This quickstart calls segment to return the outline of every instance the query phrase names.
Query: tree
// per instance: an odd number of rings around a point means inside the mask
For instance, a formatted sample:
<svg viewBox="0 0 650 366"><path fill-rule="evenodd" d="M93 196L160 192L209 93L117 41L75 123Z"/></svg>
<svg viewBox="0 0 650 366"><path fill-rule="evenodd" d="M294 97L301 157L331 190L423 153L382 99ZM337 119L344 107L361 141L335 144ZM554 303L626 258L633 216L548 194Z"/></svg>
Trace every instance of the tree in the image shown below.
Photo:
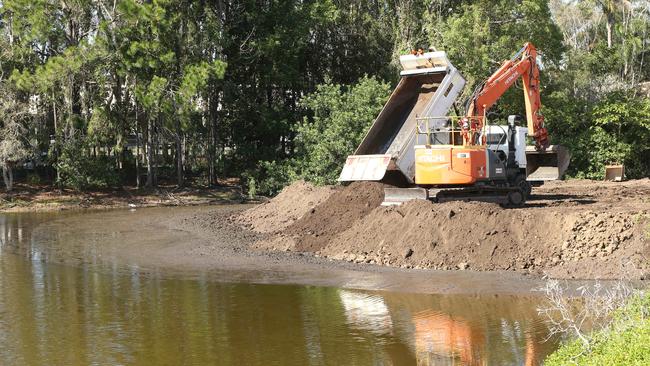
<svg viewBox="0 0 650 366"><path fill-rule="evenodd" d="M125 0L121 4L119 11L125 27L119 31L120 53L124 65L124 69L138 81L135 91L136 103L143 105L148 121L146 130L147 164L147 186L155 185L155 174L154 170L157 139L163 131L174 140L176 161L177 185L182 186L184 179L183 149L182 140L191 120L190 114L196 109L199 95L213 78L223 79L226 63L211 54L206 54L201 49L195 50L196 43L192 42L201 28L205 9L196 6L194 2L181 2L162 0L149 3L141 3L131 0Z"/></svg>
<svg viewBox="0 0 650 366"><path fill-rule="evenodd" d="M600 6L606 18L606 23L605 21L607 36L607 48L612 48L613 40L613 30L616 18L617 12L621 9L630 4L628 1L622 0L597 0L598 5Z"/></svg>
<svg viewBox="0 0 650 366"><path fill-rule="evenodd" d="M274 187L298 176L322 182L332 181L336 162L351 146L329 135L333 130L348 135L342 116L358 107L351 105L330 105L336 130L323 125L330 117L316 111L313 99L318 94L322 104L327 87L331 103L340 102L367 75L379 84L398 82L399 55L414 48L433 46L445 51L468 81L465 97L521 45L531 40L541 52L544 115L554 141L565 142L577 151L591 144L606 157L641 146L632 135L614 132L611 125L598 122L610 117L616 120L620 110L636 108L642 99L637 85L650 80L648 64L650 13L647 0L460 0L309 0L259 1L85 0L73 1L35 0L8 0L0 2L0 77L37 116L19 124L28 127L21 136L23 146L34 145L47 168L54 168L59 183L86 187L136 183L140 187L140 169L146 166L148 186L154 186L159 181L181 186L189 179L212 185L222 176L275 180ZM522 95L513 87L492 110L497 118L524 111ZM602 161L574 159L572 176L595 175ZM648 174L650 169L638 164L629 170L636 175ZM314 148L323 163L308 158L304 147ZM638 126L625 121L624 126L639 132ZM278 168L276 176L264 173ZM343 90L336 98L333 89ZM318 142L319 133L327 139Z"/></svg>
<svg viewBox="0 0 650 366"><path fill-rule="evenodd" d="M15 93L11 90L3 83L0 87L0 163L2 167L4 183L7 191L13 190L13 169L15 165L27 159L31 154L30 145L26 138L28 129L27 126L32 117L29 110L28 104L19 101Z"/></svg>

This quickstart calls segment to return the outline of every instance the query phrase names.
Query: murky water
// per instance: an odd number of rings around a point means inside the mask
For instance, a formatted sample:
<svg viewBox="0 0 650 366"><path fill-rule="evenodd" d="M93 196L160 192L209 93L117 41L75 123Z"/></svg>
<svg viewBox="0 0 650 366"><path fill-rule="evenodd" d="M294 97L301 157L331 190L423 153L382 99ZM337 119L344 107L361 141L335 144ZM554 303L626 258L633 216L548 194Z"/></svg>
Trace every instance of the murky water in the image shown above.
<svg viewBox="0 0 650 366"><path fill-rule="evenodd" d="M133 231L110 222L111 212L86 215L89 221L105 218L108 226L96 231L111 234L92 237L78 225L81 214L0 215L0 365L396 365L535 365L558 346L555 341L544 342L548 330L535 311L542 299L529 295L510 295L424 294L384 291L355 290L351 288L287 284L286 277L278 284L249 283L256 275L224 276L224 272L193 272L191 276L142 267L96 249L112 240L122 240ZM76 230L81 237L74 241L75 250L67 250ZM143 227L142 242L151 239ZM175 234L156 231L159 236L169 235L176 240ZM232 282L240 276L244 282Z"/></svg>

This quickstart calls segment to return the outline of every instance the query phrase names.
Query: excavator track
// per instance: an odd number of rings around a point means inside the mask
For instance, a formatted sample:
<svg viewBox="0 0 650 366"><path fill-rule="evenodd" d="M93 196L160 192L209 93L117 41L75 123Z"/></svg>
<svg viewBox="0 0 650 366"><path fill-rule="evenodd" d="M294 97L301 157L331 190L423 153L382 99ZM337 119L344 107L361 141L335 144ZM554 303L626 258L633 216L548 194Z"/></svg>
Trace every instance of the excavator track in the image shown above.
<svg viewBox="0 0 650 366"><path fill-rule="evenodd" d="M428 200L435 203L440 203L452 201L472 201L496 203L506 208L515 208L524 206L526 199L526 195L520 188L514 187L478 186L454 188L385 188L383 206L401 205L403 203L413 200Z"/></svg>

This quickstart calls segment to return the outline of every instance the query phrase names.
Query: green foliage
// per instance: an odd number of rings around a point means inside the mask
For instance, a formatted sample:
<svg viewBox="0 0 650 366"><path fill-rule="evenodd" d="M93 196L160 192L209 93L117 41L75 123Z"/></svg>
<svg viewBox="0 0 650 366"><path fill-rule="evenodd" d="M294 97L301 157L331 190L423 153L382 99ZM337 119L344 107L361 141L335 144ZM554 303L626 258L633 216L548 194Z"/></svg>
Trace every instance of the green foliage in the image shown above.
<svg viewBox="0 0 650 366"><path fill-rule="evenodd" d="M390 91L390 86L374 78L363 77L356 83L346 88L336 84L320 84L314 93L306 96L301 101L301 105L311 112L311 117L307 117L295 128L296 136L295 140L296 148L293 158L282 163L272 162L261 162L258 171L264 173L258 188L261 193L276 193L286 184L299 178L318 184L334 184L348 155L352 154L386 101Z"/></svg>
<svg viewBox="0 0 650 366"><path fill-rule="evenodd" d="M493 1L479 0L462 5L461 11L450 16L443 25L442 38L436 42L440 48L446 51L454 64L461 71L468 81L465 93L470 93L479 82L484 80L499 67L502 61L508 59L527 42L532 42L541 52L545 65L550 66L560 63L564 49L561 31L553 21L547 0L505 0ZM514 103L507 98L499 104ZM429 26L439 28L441 24L435 23ZM523 106L521 100L517 106ZM523 99L520 94L516 99Z"/></svg>
<svg viewBox="0 0 650 366"><path fill-rule="evenodd" d="M57 159L55 165L60 177L57 183L62 186L79 190L83 190L95 188L106 188L119 186L120 179L119 175L115 173L115 160L108 156L102 155L95 157L90 156L90 147L82 138L76 138L62 145Z"/></svg>
<svg viewBox="0 0 650 366"><path fill-rule="evenodd" d="M305 118L301 124L296 127L296 160L297 175L301 178L319 184L333 184L338 177L341 168L347 156L353 153L375 118L383 106L390 92L390 86L373 78L364 77L357 83L344 90L340 85L326 84L318 86L316 92L304 98L301 103L304 107L313 112L313 118Z"/></svg>
<svg viewBox="0 0 650 366"><path fill-rule="evenodd" d="M320 183L333 183L343 161L377 113L390 87L398 81L399 55L412 49L433 46L445 51L468 81L465 96L527 41L535 43L542 57L542 104L553 143L562 143L573 149L572 177L601 178L603 165L617 161L626 164L630 178L650 175L650 152L648 146L648 98L639 94L639 82L650 82L649 51L650 15L645 1L466 0L404 1L335 0L254 2L243 1L225 6L186 0L84 0L61 2L49 0L7 0L0 2L0 82L12 84L19 101L30 108L33 115L11 128L22 129L6 151L19 151L23 160L28 153L60 150L82 138L87 147L113 150L121 171L113 170L116 179L128 173L131 182L136 171L126 171L123 159L133 155L136 136L153 156L138 155L139 166L177 173L180 177L198 167L213 174L205 180L215 184L215 175L253 177L259 192L275 192L292 179L303 178ZM511 88L492 110L500 118L523 111L524 104L520 89ZM375 80L377 85L362 86L364 74Z"/></svg>
<svg viewBox="0 0 650 366"><path fill-rule="evenodd" d="M261 193L267 195L274 195L278 193L287 185L296 180L300 179L295 167L296 161L295 159L280 161L263 161L258 163L257 169L248 172L243 175L247 178L248 186L246 187L249 192L254 188L255 193ZM251 183L255 184L252 188Z"/></svg>
<svg viewBox="0 0 650 366"><path fill-rule="evenodd" d="M626 307L617 311L614 316L615 320L609 328L593 335L590 347L586 349L582 342L578 340L572 341L564 345L546 359L544 364L549 366L562 365L650 365L650 293L635 295Z"/></svg>
<svg viewBox="0 0 650 366"><path fill-rule="evenodd" d="M226 63L220 60L216 60L211 63L203 61L197 64L191 64L186 66L183 74L179 90L179 104L182 106L186 106L193 105L192 101L207 85L211 77L219 79L223 78L226 67Z"/></svg>
<svg viewBox="0 0 650 366"><path fill-rule="evenodd" d="M30 185L38 185L42 184L42 180L40 176L36 173L31 173L27 175L26 180Z"/></svg>
<svg viewBox="0 0 650 366"><path fill-rule="evenodd" d="M650 163L647 158L650 154L650 146L647 142L650 138L650 101L646 98L619 92L612 92L594 103L582 102L570 98L566 93L556 92L546 99L546 115L550 130L554 135L554 142L569 147L572 153L570 174L577 178L600 179L604 178L604 166L611 164L625 164L626 174L629 178L638 178L646 176L650 173Z"/></svg>

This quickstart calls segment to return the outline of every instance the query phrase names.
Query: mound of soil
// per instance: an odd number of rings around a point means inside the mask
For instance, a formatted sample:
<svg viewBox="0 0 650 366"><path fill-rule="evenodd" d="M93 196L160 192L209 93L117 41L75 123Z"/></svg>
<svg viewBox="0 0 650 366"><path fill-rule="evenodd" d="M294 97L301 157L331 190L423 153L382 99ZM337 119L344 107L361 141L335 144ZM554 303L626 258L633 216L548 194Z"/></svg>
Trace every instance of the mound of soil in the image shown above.
<svg viewBox="0 0 650 366"><path fill-rule="evenodd" d="M321 204L311 210L299 220L287 228L284 233L295 240L294 250L301 251L317 252L324 248L337 235L351 227L358 220L364 217L374 209L380 205L383 200L383 184L372 182L354 182L331 196Z"/></svg>
<svg viewBox="0 0 650 366"><path fill-rule="evenodd" d="M286 187L273 199L251 209L245 211L237 216L236 220L241 224L260 233L267 233L276 232L284 229L298 220L315 207L328 199L336 190L335 188L330 186L322 187L317 187L309 183L302 181L298 181Z"/></svg>
<svg viewBox="0 0 650 366"><path fill-rule="evenodd" d="M622 213L583 212L567 214L559 211L550 212L546 210L505 210L496 205L481 203L452 202L436 205L423 201L413 201L398 207L380 207L356 223L353 227L337 236L321 253L334 259L406 267L448 269L499 270L525 270L529 272L547 272L562 277L578 276L582 278L610 278L625 273L634 278L644 277L650 270L650 263L644 258L643 251L649 248L642 233L635 232L633 215ZM580 269L575 265L579 261L582 265Z"/></svg>
<svg viewBox="0 0 650 366"><path fill-rule="evenodd" d="M557 278L650 278L650 179L623 183L611 183L588 181L555 182L536 189L532 198L525 208L504 209L497 205L477 202L451 202L436 204L426 201L413 201L397 207L381 207L384 186L378 183L358 182L337 191L308 211L299 219L257 244L257 248L309 252L343 261L415 268L490 270L512 270L530 273L545 273Z"/></svg>

